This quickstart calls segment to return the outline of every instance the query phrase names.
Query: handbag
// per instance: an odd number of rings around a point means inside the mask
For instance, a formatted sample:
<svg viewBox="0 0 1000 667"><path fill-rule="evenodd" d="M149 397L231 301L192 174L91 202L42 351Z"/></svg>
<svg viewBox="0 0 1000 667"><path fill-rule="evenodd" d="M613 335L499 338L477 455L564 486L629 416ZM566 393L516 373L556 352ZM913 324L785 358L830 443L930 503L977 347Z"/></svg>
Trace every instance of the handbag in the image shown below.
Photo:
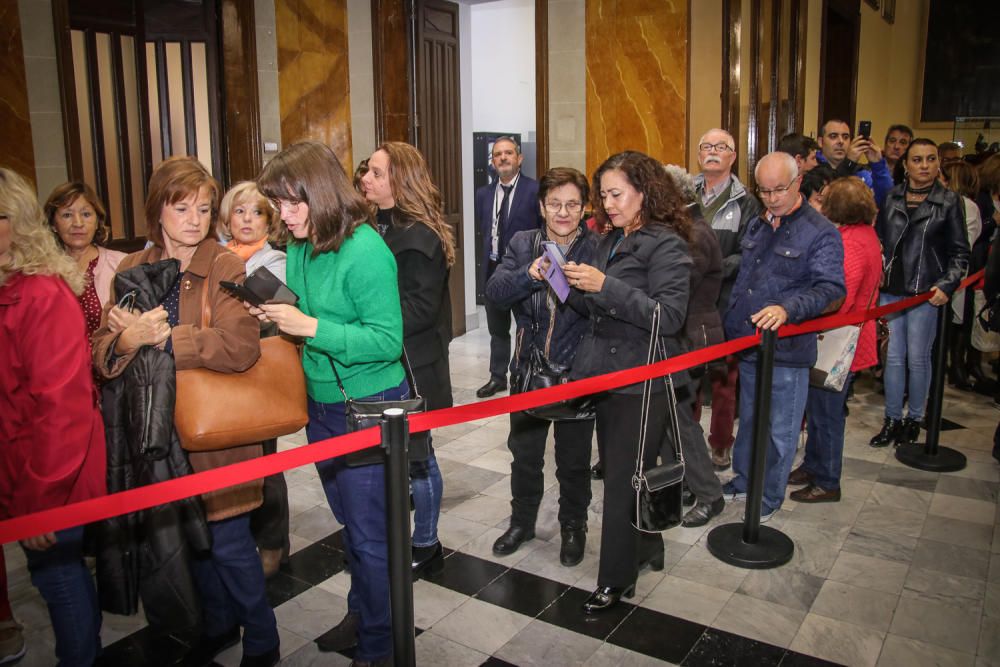
<svg viewBox="0 0 1000 667"><path fill-rule="evenodd" d="M211 451L254 443L294 433L303 428L308 422L306 384L298 345L281 335L260 340L260 358L246 371L225 373L203 368L176 371L175 429L184 450L194 452ZM208 295L212 272L211 267L202 292L202 328L207 328L211 320L211 306Z"/></svg>
<svg viewBox="0 0 1000 667"><path fill-rule="evenodd" d="M385 410L395 408L403 409L407 414L421 413L425 411L425 400L420 396L404 346L402 357L408 377L408 381L414 392L414 398L398 400L366 401L349 398L340 377L333 359L329 359L339 388L345 400L345 414L348 432L360 431L378 425ZM344 455L345 464L349 467L357 467L385 463L385 456L380 443L370 447L355 451ZM409 434L408 459L412 461L426 461L430 455L429 431Z"/></svg>
<svg viewBox="0 0 1000 667"><path fill-rule="evenodd" d="M681 524L683 510L682 495L682 483L685 471L676 405L676 395L671 375L663 379L667 388L668 411L675 449L675 460L649 469L644 469L644 454L648 438L647 430L651 403L651 379L644 381L641 406L640 427L640 439L635 472L631 481L635 492L632 525L641 532L657 533ZM647 365L654 363L658 351L662 359L667 358L659 337L660 309L658 303L654 310L649 348L647 356Z"/></svg>
<svg viewBox="0 0 1000 667"><path fill-rule="evenodd" d="M849 325L817 333L817 361L810 370L809 379L810 386L833 392L839 392L843 390L855 356L860 335L864 323L854 325ZM866 310L870 309L878 288L872 292Z"/></svg>
<svg viewBox="0 0 1000 667"><path fill-rule="evenodd" d="M552 363L545 353L534 345L534 335L538 330L542 293L549 293L547 289L534 291L531 297L532 307L532 338L531 347L527 355L527 366L512 375L511 383L512 393L523 393L555 386L569 382L570 366ZM592 396L587 395L527 409L523 412L539 419L556 422L594 419L596 414ZM541 232L536 232L534 249L536 256L540 250ZM519 336L515 359L520 359L521 335Z"/></svg>

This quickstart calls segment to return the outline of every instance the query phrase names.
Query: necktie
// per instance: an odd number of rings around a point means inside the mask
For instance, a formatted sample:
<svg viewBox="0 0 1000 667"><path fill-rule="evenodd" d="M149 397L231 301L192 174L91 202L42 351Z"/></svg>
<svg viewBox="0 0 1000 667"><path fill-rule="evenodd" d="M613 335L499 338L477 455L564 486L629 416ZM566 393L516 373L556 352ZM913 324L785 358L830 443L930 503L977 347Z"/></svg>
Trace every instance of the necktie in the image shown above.
<svg viewBox="0 0 1000 667"><path fill-rule="evenodd" d="M498 238L502 237L503 232L509 212L510 199L510 195L514 185L500 185L503 190L503 196L497 220L497 234Z"/></svg>

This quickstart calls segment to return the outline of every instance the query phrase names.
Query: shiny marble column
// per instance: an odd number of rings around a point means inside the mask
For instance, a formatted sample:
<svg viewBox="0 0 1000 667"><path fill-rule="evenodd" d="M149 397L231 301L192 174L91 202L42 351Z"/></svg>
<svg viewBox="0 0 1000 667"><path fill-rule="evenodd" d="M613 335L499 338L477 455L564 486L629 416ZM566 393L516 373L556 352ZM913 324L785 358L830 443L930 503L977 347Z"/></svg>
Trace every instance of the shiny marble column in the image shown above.
<svg viewBox="0 0 1000 667"><path fill-rule="evenodd" d="M345 0L275 0L279 82L279 97L282 144L286 146L307 139L317 140L328 144L336 152L349 175L353 171L347 29L347 12Z"/></svg>
<svg viewBox="0 0 1000 667"><path fill-rule="evenodd" d="M688 6L685 0L586 0L586 39L587 169L590 174L609 155L628 149L645 152L664 162L686 164L688 73Z"/></svg>

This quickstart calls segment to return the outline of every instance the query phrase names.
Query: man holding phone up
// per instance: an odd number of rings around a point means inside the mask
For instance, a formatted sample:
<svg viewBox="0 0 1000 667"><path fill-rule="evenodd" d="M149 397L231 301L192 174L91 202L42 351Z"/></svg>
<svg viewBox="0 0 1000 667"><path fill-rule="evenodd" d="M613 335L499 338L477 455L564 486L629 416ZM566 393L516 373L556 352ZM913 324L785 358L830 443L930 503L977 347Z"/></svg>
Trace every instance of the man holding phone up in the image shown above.
<svg viewBox="0 0 1000 667"><path fill-rule="evenodd" d="M894 184L888 167L880 149L870 138L871 130L871 121L860 121L859 132L852 140L850 128L846 122L838 119L830 119L820 129L819 143L821 151L815 155L819 164L817 169L827 170L833 179L848 176L858 176L873 190L877 206L881 207L885 197ZM867 166L857 163L863 154L868 160Z"/></svg>

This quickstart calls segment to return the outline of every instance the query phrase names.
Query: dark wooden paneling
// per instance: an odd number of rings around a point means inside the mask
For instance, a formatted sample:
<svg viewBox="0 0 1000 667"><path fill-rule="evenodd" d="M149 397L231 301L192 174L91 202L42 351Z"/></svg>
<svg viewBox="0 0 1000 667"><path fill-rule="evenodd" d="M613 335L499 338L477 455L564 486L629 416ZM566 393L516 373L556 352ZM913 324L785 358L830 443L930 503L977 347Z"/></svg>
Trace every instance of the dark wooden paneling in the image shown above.
<svg viewBox="0 0 1000 667"><path fill-rule="evenodd" d="M722 121L721 128L730 132L733 136L737 146L741 146L740 133L740 113L739 102L741 82L740 52L741 46L742 22L741 16L742 6L741 0L723 0L723 34L728 36L722 43Z"/></svg>
<svg viewBox="0 0 1000 667"><path fill-rule="evenodd" d="M455 233L456 245L456 262L450 272L450 291L453 319L453 331L457 336L465 332L464 238L462 220L461 125L460 113L458 5L442 0L425 0L418 5L417 22L417 89L419 131L417 135L417 146L425 155L433 180L441 190L445 217Z"/></svg>
<svg viewBox="0 0 1000 667"><path fill-rule="evenodd" d="M374 78L376 143L387 141L412 141L411 128L413 120L411 116L411 60L412 48L410 34L409 17L406 0L371 0L373 71Z"/></svg>
<svg viewBox="0 0 1000 667"><path fill-rule="evenodd" d="M71 85L60 85L61 111L64 139L66 150L68 177L72 180L84 180L83 163L80 142L79 143L80 130L77 112L78 105L75 87ZM56 49L59 82L68 82L74 80L71 39L69 0L53 0L53 25ZM140 48L137 42L136 49Z"/></svg>
<svg viewBox="0 0 1000 667"><path fill-rule="evenodd" d="M824 0L821 39L821 67L820 71L819 124L833 118L843 119L853 129L855 115L860 34L860 0Z"/></svg>
<svg viewBox="0 0 1000 667"><path fill-rule="evenodd" d="M549 156L549 148L548 129L549 125L548 64L548 0L535 0L535 46L536 84L536 173L539 178L548 170Z"/></svg>
<svg viewBox="0 0 1000 667"><path fill-rule="evenodd" d="M254 179L262 167L262 149L261 144L254 11L252 2L233 0L221 0L222 65L225 94L224 127L229 175L232 182Z"/></svg>
<svg viewBox="0 0 1000 667"><path fill-rule="evenodd" d="M31 183L35 183L35 167L21 31L17 0L0 0L0 86L0 144L3 148L0 163L19 173Z"/></svg>

